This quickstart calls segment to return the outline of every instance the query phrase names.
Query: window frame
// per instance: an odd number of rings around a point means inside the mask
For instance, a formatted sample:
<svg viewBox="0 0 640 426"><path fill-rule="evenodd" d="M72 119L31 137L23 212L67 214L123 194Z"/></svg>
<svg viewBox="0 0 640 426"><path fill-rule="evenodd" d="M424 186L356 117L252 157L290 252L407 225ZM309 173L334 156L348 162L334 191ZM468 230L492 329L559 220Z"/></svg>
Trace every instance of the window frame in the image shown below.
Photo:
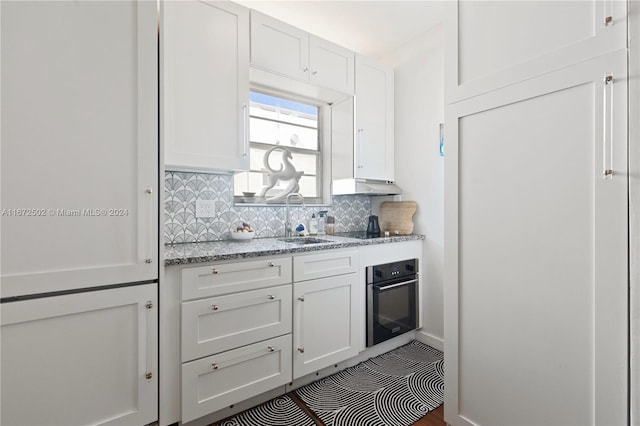
<svg viewBox="0 0 640 426"><path fill-rule="evenodd" d="M317 152L316 169L316 189L317 197L304 197L305 205L331 206L331 170L330 166L331 152L331 104L321 100L257 85L251 85L250 91L287 100L306 104L318 108L318 123L317 127L318 139L318 151L309 149L286 146L295 156L296 152L309 154L313 152ZM285 201L268 202L244 203L242 195L237 195L234 181L233 192L233 204L248 206L277 206L284 205ZM268 149L278 145L259 142L253 142L249 133L249 154L252 147L257 147ZM247 127L249 127L250 113L250 108L247 108ZM252 172L251 169L244 172Z"/></svg>

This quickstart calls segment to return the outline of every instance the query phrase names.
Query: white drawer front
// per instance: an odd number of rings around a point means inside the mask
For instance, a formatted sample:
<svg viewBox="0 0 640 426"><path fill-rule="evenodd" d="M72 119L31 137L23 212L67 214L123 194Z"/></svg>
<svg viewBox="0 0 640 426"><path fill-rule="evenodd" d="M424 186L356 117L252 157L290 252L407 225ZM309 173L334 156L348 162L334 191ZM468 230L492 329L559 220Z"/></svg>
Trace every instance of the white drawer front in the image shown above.
<svg viewBox="0 0 640 426"><path fill-rule="evenodd" d="M182 422L185 423L290 382L292 377L292 359L291 334L283 336L184 364L182 368Z"/></svg>
<svg viewBox="0 0 640 426"><path fill-rule="evenodd" d="M347 251L331 251L318 254L299 256L294 257L293 273L294 281L302 281L356 272L358 268L358 250L349 250Z"/></svg>
<svg viewBox="0 0 640 426"><path fill-rule="evenodd" d="M221 352L291 332L292 326L292 285L288 285L187 302L182 303L182 362Z"/></svg>
<svg viewBox="0 0 640 426"><path fill-rule="evenodd" d="M238 292L274 286L291 282L291 257L272 259L267 258L259 260L238 262L188 268L182 269L182 300L188 300Z"/></svg>

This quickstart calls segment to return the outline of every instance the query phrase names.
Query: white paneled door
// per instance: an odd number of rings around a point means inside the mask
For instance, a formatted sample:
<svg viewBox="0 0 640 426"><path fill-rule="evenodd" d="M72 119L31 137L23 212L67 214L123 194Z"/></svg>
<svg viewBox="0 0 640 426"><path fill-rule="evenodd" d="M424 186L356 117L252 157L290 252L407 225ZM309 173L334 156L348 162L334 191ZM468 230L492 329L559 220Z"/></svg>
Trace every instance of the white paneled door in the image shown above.
<svg viewBox="0 0 640 426"><path fill-rule="evenodd" d="M143 425L157 421L158 375L157 322L157 284L143 285L28 300L3 304L1 318L2 348L1 381L2 409L1 424L6 425Z"/></svg>
<svg viewBox="0 0 640 426"><path fill-rule="evenodd" d="M151 1L63 1L41 2L26 1L1 3L2 59L1 63L2 215L2 298L128 282L155 280L158 276L158 117L157 4Z"/></svg>
<svg viewBox="0 0 640 426"><path fill-rule="evenodd" d="M445 418L451 425L621 425L627 422L628 249L627 188L627 55L625 49L446 107L447 139L446 169L445 350Z"/></svg>

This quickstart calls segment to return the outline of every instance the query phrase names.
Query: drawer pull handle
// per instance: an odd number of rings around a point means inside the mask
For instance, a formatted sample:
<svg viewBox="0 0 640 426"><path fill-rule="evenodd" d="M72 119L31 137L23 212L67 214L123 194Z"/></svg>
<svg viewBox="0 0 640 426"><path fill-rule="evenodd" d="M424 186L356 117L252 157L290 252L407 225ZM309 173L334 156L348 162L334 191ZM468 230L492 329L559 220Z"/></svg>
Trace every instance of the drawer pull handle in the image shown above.
<svg viewBox="0 0 640 426"><path fill-rule="evenodd" d="M218 274L219 272L218 270L214 268L211 273L214 274Z"/></svg>
<svg viewBox="0 0 640 426"><path fill-rule="evenodd" d="M269 262L268 265L270 267L275 267L275 264L273 262Z"/></svg>
<svg viewBox="0 0 640 426"><path fill-rule="evenodd" d="M298 299L299 301L304 302L305 298L304 300L304 296L299 296Z"/></svg>
<svg viewBox="0 0 640 426"><path fill-rule="evenodd" d="M299 347L298 350L300 353L304 353L304 349L303 347Z"/></svg>
<svg viewBox="0 0 640 426"><path fill-rule="evenodd" d="M215 305L215 304L211 306L211 310L216 311L219 309L218 305Z"/></svg>
<svg viewBox="0 0 640 426"><path fill-rule="evenodd" d="M271 346L268 347L269 352L274 352L275 350L275 348Z"/></svg>
<svg viewBox="0 0 640 426"><path fill-rule="evenodd" d="M275 296L271 295L269 295L267 296L269 300L274 300L275 298Z"/></svg>
<svg viewBox="0 0 640 426"><path fill-rule="evenodd" d="M218 365L215 363L214 362L211 366L211 367L213 370L217 370L218 369Z"/></svg>

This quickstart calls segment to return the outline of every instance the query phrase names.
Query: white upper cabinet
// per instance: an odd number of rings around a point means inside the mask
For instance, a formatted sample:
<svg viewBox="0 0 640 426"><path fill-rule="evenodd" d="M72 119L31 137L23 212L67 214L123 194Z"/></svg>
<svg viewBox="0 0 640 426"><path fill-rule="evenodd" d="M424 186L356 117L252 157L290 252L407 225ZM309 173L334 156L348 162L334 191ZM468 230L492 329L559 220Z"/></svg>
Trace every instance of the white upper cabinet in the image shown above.
<svg viewBox="0 0 640 426"><path fill-rule="evenodd" d="M355 54L347 49L313 35L310 35L309 43L310 47L310 74L309 78L311 83L318 86L325 87L349 94L354 93L354 74Z"/></svg>
<svg viewBox="0 0 640 426"><path fill-rule="evenodd" d="M310 83L316 86L331 89L348 94L352 94L354 90L354 53L347 49L312 35L293 26L258 12L251 10L251 65L275 73Z"/></svg>
<svg viewBox="0 0 640 426"><path fill-rule="evenodd" d="M251 65L267 69L267 70L302 80L309 80L309 34L302 30L256 11L252 9L251 14Z"/></svg>
<svg viewBox="0 0 640 426"><path fill-rule="evenodd" d="M167 169L195 171L236 171L249 170L248 132L249 50L249 10L232 2L224 1L188 1L165 1L161 31L164 55L162 65L164 94L162 102L162 113L164 120L164 161Z"/></svg>
<svg viewBox="0 0 640 426"><path fill-rule="evenodd" d="M394 73L392 68L360 55L356 56L356 65L355 140L355 159L356 165L355 178L389 181L394 181Z"/></svg>
<svg viewBox="0 0 640 426"><path fill-rule="evenodd" d="M2 297L7 297L129 282L157 279L158 227L157 10L154 2L118 1L114 2L1 2L2 74L1 116L2 126L2 206L5 211L2 218Z"/></svg>
<svg viewBox="0 0 640 426"><path fill-rule="evenodd" d="M627 1L592 1L582 0L575 1L532 2L508 1L462 1L457 3L448 3L446 7L447 21L445 38L446 74L452 76L446 83L446 102L451 103L503 87L607 53L627 47Z"/></svg>

